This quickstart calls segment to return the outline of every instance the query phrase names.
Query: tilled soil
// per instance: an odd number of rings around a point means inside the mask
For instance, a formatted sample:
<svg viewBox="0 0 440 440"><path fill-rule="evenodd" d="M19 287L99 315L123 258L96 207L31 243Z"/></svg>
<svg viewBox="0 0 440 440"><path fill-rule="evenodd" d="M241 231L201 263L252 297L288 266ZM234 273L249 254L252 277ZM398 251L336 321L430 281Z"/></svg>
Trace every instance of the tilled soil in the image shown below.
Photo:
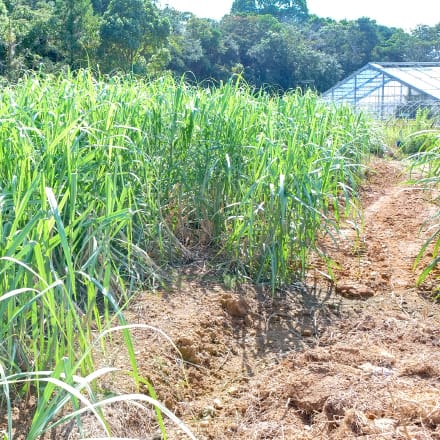
<svg viewBox="0 0 440 440"><path fill-rule="evenodd" d="M243 284L229 291L222 284L209 281L209 271L201 267L184 272L175 289L158 293L141 293L125 314L130 323L152 326L133 330L140 373L154 386L158 398L187 425L199 439L440 439L440 307L430 296L439 285L438 270L420 287L415 286L419 270L413 271L413 263L426 237L430 218L439 208L433 204L433 194L404 183L408 176L402 173L402 163L379 159L371 163L367 182L362 191L363 227L348 221L334 243L329 237L322 239L321 249L332 257L335 282L325 282L326 267L316 256L305 284L292 285L274 295ZM107 410L114 436L151 440L161 438L152 411L141 411L133 405L126 403ZM127 354L115 335L110 345L115 348L104 357L101 364L128 368ZM133 388L127 374L109 376L101 385L109 390L131 392ZM166 420L168 439L188 439L172 422ZM87 417L84 421L87 435L97 437L103 434ZM57 432L57 438L77 438L75 431Z"/></svg>

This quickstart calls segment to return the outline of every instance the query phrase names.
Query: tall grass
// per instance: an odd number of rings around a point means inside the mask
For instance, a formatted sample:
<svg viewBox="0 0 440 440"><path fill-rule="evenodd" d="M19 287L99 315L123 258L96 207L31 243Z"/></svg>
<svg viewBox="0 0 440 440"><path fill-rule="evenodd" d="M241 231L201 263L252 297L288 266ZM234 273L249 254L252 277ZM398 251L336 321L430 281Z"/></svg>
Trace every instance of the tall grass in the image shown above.
<svg viewBox="0 0 440 440"><path fill-rule="evenodd" d="M334 227L343 211L350 208L350 200L362 175L364 158L374 146L371 141L368 121L343 107L329 107L312 94L291 93L278 98L251 89L237 80L215 87L202 89L165 77L149 83L128 78L95 79L88 71L71 76L29 76L3 89L0 99L0 300L0 359L8 376L21 371L44 371L60 364L64 358L70 359L74 373L88 374L93 368L93 358L83 354L91 339L91 324L103 332L114 314L124 323L118 308L127 301L130 293L146 284L156 285L170 281L167 268L209 250L229 271L236 271L259 282L268 282L274 288L305 273L308 255L321 231ZM126 343L136 377L136 365L128 333Z"/></svg>
<svg viewBox="0 0 440 440"><path fill-rule="evenodd" d="M428 111L419 110L414 119L391 119L381 126L387 145L399 147L397 151L407 155L414 154L428 147L432 139L429 135L429 130L435 128L436 123L430 116ZM419 135L414 136L415 132Z"/></svg>
<svg viewBox="0 0 440 440"><path fill-rule="evenodd" d="M369 128L365 120L345 108L328 108L312 94L291 93L280 98L257 93L236 81L213 89L193 88L167 77L151 83L116 78L106 82L97 82L85 72L73 78L28 78L3 95L2 129L0 133L2 162L8 164L2 171L3 191L7 196L4 202L16 205L23 199L22 222L35 221L39 206L46 210L44 187L51 188L60 205L61 220L66 227L71 255L51 260L57 272L79 268L103 282L105 289L129 282L133 285L167 276L159 267L190 257L195 249L208 244L256 279L271 279L276 285L304 268L308 249L313 245L317 230L326 225L329 206L338 214L335 197L341 194L348 196L355 189L362 171L363 158L370 148ZM70 289L85 290L82 280L72 276ZM49 242L56 254L63 255L59 240L53 239ZM13 235L19 224L15 224L9 233Z"/></svg>
<svg viewBox="0 0 440 440"><path fill-rule="evenodd" d="M415 183L430 190L434 189L438 190L440 186L440 129L430 129L413 133L412 137L421 144L420 151L409 157L413 168L417 169L422 175ZM419 265L423 256L429 252L430 261L423 270L417 282L420 284L431 274L436 273L435 277L440 280L439 270L440 266L440 207L434 219L434 223L430 229L430 235L422 247L415 262L415 266ZM440 286L437 286L435 295L440 299ZM440 198L437 194L436 202L440 206Z"/></svg>

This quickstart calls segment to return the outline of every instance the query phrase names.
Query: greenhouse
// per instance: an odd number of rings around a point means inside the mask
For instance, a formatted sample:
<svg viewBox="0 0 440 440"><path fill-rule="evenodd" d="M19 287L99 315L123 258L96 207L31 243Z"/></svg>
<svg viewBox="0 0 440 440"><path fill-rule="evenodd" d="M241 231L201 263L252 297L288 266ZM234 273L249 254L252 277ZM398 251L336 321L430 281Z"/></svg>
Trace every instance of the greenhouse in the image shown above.
<svg viewBox="0 0 440 440"><path fill-rule="evenodd" d="M323 94L325 99L338 103L347 103L353 105L358 110L367 111L377 118L384 119L393 117L406 118L414 118L418 111L426 110L432 117L440 120L440 62L421 63L405 63L387 62L385 63L369 63L345 79L341 81Z"/></svg>

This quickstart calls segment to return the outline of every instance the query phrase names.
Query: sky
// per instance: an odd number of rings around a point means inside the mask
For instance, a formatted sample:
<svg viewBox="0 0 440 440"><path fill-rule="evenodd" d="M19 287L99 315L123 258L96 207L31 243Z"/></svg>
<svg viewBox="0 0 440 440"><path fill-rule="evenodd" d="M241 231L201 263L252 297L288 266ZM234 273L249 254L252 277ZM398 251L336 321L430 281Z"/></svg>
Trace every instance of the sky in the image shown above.
<svg viewBox="0 0 440 440"><path fill-rule="evenodd" d="M440 0L307 0L309 12L322 17L330 17L337 20L346 19L354 19L365 16L376 20L378 24L393 27L399 27L409 31L420 24L433 25L440 23ZM229 12L233 0L158 0L162 6L168 5L182 11L189 11L200 17L219 19Z"/></svg>

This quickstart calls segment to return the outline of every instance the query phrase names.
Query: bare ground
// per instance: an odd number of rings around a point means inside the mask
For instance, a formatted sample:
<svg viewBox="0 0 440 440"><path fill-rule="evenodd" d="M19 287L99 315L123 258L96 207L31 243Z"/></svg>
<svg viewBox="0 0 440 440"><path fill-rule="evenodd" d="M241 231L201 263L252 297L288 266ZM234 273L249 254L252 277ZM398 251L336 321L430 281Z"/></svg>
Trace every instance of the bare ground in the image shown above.
<svg viewBox="0 0 440 440"><path fill-rule="evenodd" d="M210 272L201 263L182 274L180 284L172 291L140 294L126 312L130 323L147 324L166 333L176 346L156 330L138 329L134 331L137 357L142 375L152 383L160 400L189 426L197 439L440 439L440 306L429 296L439 285L438 271L418 288L412 265L427 233L419 233L422 226L438 208L432 202L432 194L406 185L401 163L378 159L371 164L367 182L362 192L363 228L348 222L334 242L326 237L320 245L334 260L335 284L326 282L322 274L328 269L316 257L307 283L294 285L272 296L270 292L243 285L231 289L210 280ZM143 412L127 403L108 411L114 435L151 440L161 438L152 411ZM128 369L127 356L116 336L111 343L114 349L105 356L105 364ZM114 375L102 383L103 387L116 392L134 391L126 375ZM187 439L175 425L167 421L168 439ZM57 431L55 438L78 438L74 431ZM98 437L103 434L90 423L87 434Z"/></svg>

